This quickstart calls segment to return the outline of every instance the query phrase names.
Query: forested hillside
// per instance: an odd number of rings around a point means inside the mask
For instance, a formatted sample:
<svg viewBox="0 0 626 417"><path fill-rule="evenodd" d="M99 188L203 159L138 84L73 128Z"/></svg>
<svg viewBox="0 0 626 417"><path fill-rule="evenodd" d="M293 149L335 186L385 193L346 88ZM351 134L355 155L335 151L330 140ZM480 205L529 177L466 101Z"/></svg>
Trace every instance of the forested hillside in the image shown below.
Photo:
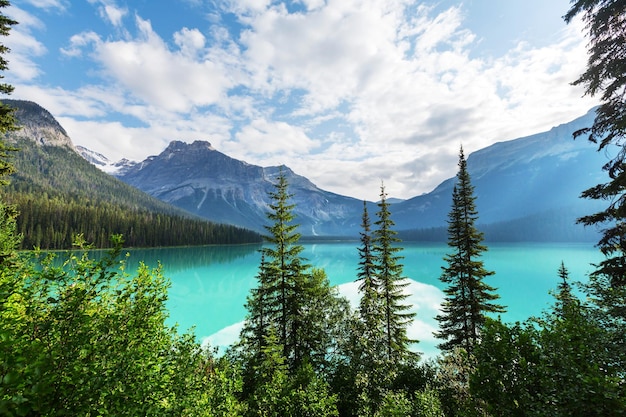
<svg viewBox="0 0 626 417"><path fill-rule="evenodd" d="M258 242L260 238L256 233L236 227L211 223L162 202L100 171L86 161L76 153L64 131L47 111L34 103L10 100L4 101L17 109L16 116L23 129L7 134L7 143L16 148L12 160L17 172L11 176L9 186L1 192L3 200L10 204L15 204L20 212L18 219L18 230L24 237L22 248L62 249L71 246L73 236L80 233L97 247L107 247L111 234L123 234L126 245L136 247Z"/></svg>

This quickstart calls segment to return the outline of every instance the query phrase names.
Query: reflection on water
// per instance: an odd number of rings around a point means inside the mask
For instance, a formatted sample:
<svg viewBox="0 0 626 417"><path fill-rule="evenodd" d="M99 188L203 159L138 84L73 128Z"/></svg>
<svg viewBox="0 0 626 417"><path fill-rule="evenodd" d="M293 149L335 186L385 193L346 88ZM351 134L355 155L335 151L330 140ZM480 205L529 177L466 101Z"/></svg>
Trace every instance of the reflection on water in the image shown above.
<svg viewBox="0 0 626 417"><path fill-rule="evenodd" d="M192 247L155 248L143 249L130 249L126 251L130 253L129 262L129 267L132 267L143 261L147 266L156 267L160 261L165 267L168 272L175 273L182 270L186 270L213 264L230 264L237 261L257 254L261 248L261 244L249 244L245 245L219 245Z"/></svg>

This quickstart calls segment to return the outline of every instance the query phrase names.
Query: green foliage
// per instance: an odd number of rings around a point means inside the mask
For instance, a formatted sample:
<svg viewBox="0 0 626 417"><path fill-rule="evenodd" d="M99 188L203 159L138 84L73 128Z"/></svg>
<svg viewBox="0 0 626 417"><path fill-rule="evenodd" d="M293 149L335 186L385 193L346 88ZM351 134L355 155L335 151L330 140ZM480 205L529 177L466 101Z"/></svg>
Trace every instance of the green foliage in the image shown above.
<svg viewBox="0 0 626 417"><path fill-rule="evenodd" d="M192 404L186 411L185 415L191 417L199 416L214 417L237 417L246 415L247 407L238 398L241 394L243 386L243 381L238 369L227 360L221 357L218 361L206 360L203 371L208 377L207 383L196 388L192 384L193 393L197 393L200 397L196 402ZM189 382L180 388L187 389Z"/></svg>
<svg viewBox="0 0 626 417"><path fill-rule="evenodd" d="M456 416L470 417L487 416L482 401L478 398L474 396L470 390L470 378L476 372L477 361L474 355L468 353L461 347L455 347L439 358L438 369L436 380L436 384L444 414L449 417Z"/></svg>
<svg viewBox="0 0 626 417"><path fill-rule="evenodd" d="M480 331L488 313L504 312L504 307L492 302L500 297L494 293L495 289L484 282L485 278L494 274L484 268L483 261L479 259L482 253L488 249L482 244L483 234L477 230L475 225L478 215L475 203L474 189L471 182L462 148L459 155L459 170L457 174L457 182L453 188L452 206L448 222L448 246L452 249L452 253L445 256L446 266L442 267L441 281L448 285L444 290L445 298L441 308L442 313L436 317L440 324L440 331L434 335L445 341L438 346L446 352L461 346L470 355L474 347L479 341Z"/></svg>
<svg viewBox="0 0 626 417"><path fill-rule="evenodd" d="M611 278L605 275L592 275L589 281L583 287L588 297L590 304L588 312L590 316L589 319L596 323L606 332L604 341L606 350L611 353L611 362L616 369L622 370L619 374L623 381L626 377L626 346L624 343L624 334L626 334L626 286L618 286L616 287L611 285Z"/></svg>
<svg viewBox="0 0 626 417"><path fill-rule="evenodd" d="M403 417L410 416L412 412L412 403L406 396L404 393L400 392L389 391L383 398L380 406L374 415L376 417Z"/></svg>
<svg viewBox="0 0 626 417"><path fill-rule="evenodd" d="M413 408L414 406L414 415L417 417L444 417L442 405L437 390L427 385L427 387L416 393Z"/></svg>
<svg viewBox="0 0 626 417"><path fill-rule="evenodd" d="M471 381L472 392L487 404L487 409L494 415L529 416L611 416L626 414L626 393L623 386L624 369L616 358L620 356L612 348L614 337L623 338L616 335L594 318L594 311L580 302L571 292L570 287L566 285L568 276L566 269L562 263L559 272L560 282L556 305L541 318L529 320L523 324L508 325L492 320L485 324L480 346L476 348L477 367Z"/></svg>
<svg viewBox="0 0 626 417"><path fill-rule="evenodd" d="M219 374L205 372L212 359L189 334L178 335L175 328L167 327L165 304L168 284L158 268L152 271L142 264L133 277L125 272L124 262L117 260L121 250L121 239L115 238L113 249L100 260L92 260L86 252L78 256L70 252L61 264L51 255L35 254L25 267L12 270L15 275L3 274L3 287L12 283L12 294L0 311L2 343L11 346L10 355L3 355L1 364L0 409L4 415L156 415L196 415L208 387L214 387ZM208 403L216 409L238 408L233 395L215 396Z"/></svg>
<svg viewBox="0 0 626 417"><path fill-rule="evenodd" d="M274 330L270 329L266 338L262 353L262 358L257 367L257 378L254 390L249 400L248 416L309 416L314 417L337 416L336 396L330 394L328 385L316 374L312 366L308 363L304 363L294 372L290 373L282 353L282 348L278 343L278 338Z"/></svg>
<svg viewBox="0 0 626 417"><path fill-rule="evenodd" d="M484 325L481 346L475 351L478 364L478 368L473 377L472 392L487 402L490 412L494 415L518 416L535 415L534 404L535 399L541 394L539 369L538 365L541 360L541 351L538 345L539 331L531 324L521 324L507 325L499 321L489 319Z"/></svg>

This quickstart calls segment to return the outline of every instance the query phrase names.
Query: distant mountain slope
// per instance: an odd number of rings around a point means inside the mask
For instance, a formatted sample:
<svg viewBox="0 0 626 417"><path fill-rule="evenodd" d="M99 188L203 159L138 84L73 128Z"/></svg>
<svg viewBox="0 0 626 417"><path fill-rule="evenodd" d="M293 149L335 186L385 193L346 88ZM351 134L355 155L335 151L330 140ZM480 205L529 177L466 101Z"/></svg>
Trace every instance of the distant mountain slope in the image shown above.
<svg viewBox="0 0 626 417"><path fill-rule="evenodd" d="M113 233L124 233L127 244L156 245L226 243L239 242L235 237L240 231L244 241L258 241L258 236L226 226L218 226L150 196L99 170L79 155L67 134L50 113L35 103L17 100L2 100L16 109L15 115L22 128L7 135L5 140L19 148L12 161L18 172L11 177L11 184L1 190L4 201L18 204L21 215L18 219L19 231L25 234L26 249L38 244L44 248L69 247L73 233L84 233L88 240L99 245ZM157 233L158 222L164 228Z"/></svg>
<svg viewBox="0 0 626 417"><path fill-rule="evenodd" d="M211 220L245 227L262 232L267 220L266 214L270 200L268 194L274 190L274 183L281 167L269 167L265 168L234 159L214 149L209 142L199 141L189 144L174 140L160 155L150 157L119 174L120 179L161 200ZM282 167L289 182L289 191L294 194L292 203L296 204L295 212L302 233L309 236L351 234L357 233L359 222L348 223L347 219L353 220L355 213L362 209L362 201L321 190L304 177L297 175L287 167Z"/></svg>
<svg viewBox="0 0 626 417"><path fill-rule="evenodd" d="M595 232L575 225L575 218L597 210L599 203L582 200L578 197L584 189L602 181L604 156L585 140L572 140L573 131L592 124L594 115L591 110L587 115L542 133L510 141L498 143L468 155L468 168L476 190L479 222L485 228L488 238L523 240L594 240ZM209 219L263 231L268 203L267 193L272 190L278 167L264 168L233 159L217 151L207 142L198 141L191 144L174 141L160 155L150 157L119 174L120 179L162 200ZM301 234L308 236L359 236L362 210L362 201L321 190L305 178L284 167L288 178ZM454 178L445 181L429 193L393 204L391 210L397 230L414 231L404 235L422 239L430 234L444 240ZM372 216L378 208L371 201L368 206Z"/></svg>
<svg viewBox="0 0 626 417"><path fill-rule="evenodd" d="M473 153L467 158L468 168L477 195L477 206L481 224L502 225L513 229L516 221L526 226L543 223L542 234L549 233L550 227L557 228L553 232L562 235L561 240L573 232L560 230L570 226L578 231L578 235L587 234L590 238L595 236L592 229L585 233L582 226L573 226L577 217L594 211L601 207L601 203L580 199L581 192L591 186L604 181L604 175L600 168L606 161L604 154L596 152L594 145L583 139L573 141L572 132L593 124L594 112L589 113L571 122L554 127L550 131L514 140L497 143ZM450 207L454 177L445 181L430 193L413 198L394 206L394 218L400 229L430 228L445 225ZM529 217L535 220L529 224ZM551 218L551 222L541 220ZM503 233L494 231L498 236Z"/></svg>

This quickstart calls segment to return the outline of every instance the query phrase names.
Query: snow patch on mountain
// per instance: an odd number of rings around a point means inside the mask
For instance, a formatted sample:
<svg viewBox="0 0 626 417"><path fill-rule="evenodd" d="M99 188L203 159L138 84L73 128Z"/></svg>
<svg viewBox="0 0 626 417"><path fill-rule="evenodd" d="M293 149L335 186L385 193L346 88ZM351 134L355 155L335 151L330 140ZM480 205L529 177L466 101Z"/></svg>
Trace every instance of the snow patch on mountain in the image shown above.
<svg viewBox="0 0 626 417"><path fill-rule="evenodd" d="M121 175L137 164L137 162L124 158L116 162L110 161L106 156L79 145L78 144L75 148L79 155L80 155L86 160L104 172L113 175Z"/></svg>

